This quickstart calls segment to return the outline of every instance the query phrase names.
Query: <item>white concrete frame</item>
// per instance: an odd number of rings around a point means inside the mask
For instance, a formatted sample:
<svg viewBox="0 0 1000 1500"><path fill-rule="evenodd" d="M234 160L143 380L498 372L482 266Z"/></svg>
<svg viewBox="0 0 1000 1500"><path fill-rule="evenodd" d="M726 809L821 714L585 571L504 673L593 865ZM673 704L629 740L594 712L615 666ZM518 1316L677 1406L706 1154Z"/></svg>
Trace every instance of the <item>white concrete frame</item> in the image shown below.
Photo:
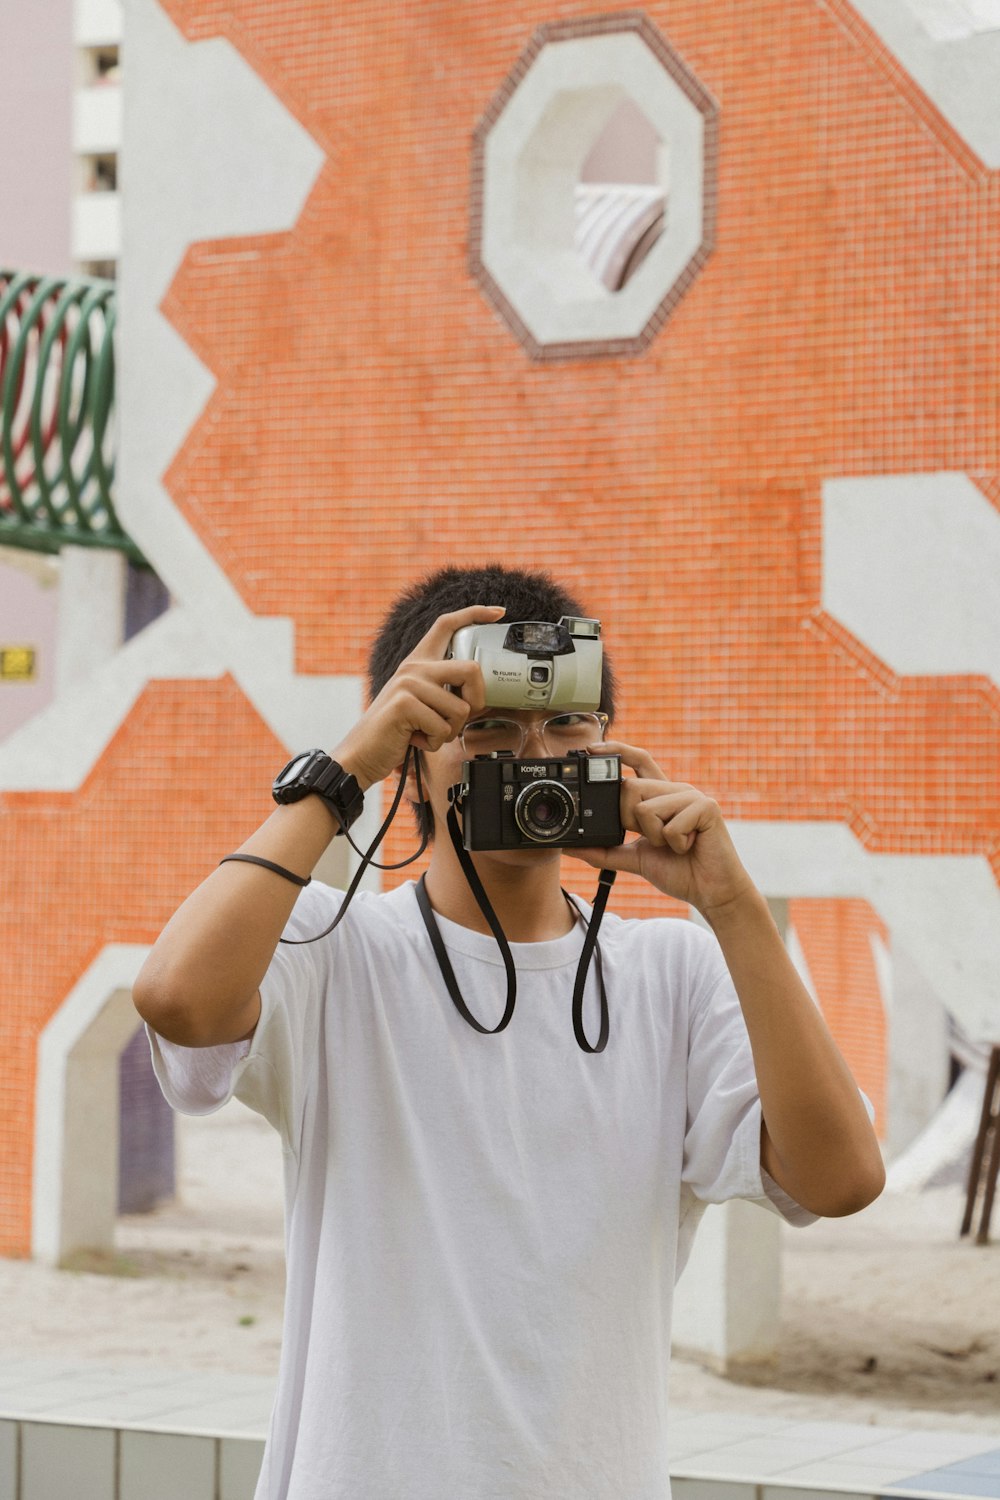
<svg viewBox="0 0 1000 1500"><path fill-rule="evenodd" d="M823 484L823 609L899 675L980 675L1000 686L1000 615L997 605L1000 570L1000 513L964 472L942 472L831 478ZM985 857L868 855L846 829L831 825L799 825L794 833L774 824L766 835L758 824L750 836L755 858L772 867L792 895L855 894L870 900L934 993L972 1036L984 1039L1000 1037L1000 891Z"/></svg>
<svg viewBox="0 0 1000 1500"><path fill-rule="evenodd" d="M32 1256L48 1264L58 1264L78 1250L112 1250L117 1210L119 1130L119 1057L141 1023L131 1000L132 984L149 949L143 945L108 945L82 976L43 1031L38 1042L35 1113L35 1148L33 1181Z"/></svg>
<svg viewBox="0 0 1000 1500"><path fill-rule="evenodd" d="M823 486L823 607L900 675L982 674L1000 687L1000 513L968 476L957 471L828 479Z"/></svg>
<svg viewBox="0 0 1000 1500"><path fill-rule="evenodd" d="M323 152L227 40L187 43L155 0L132 0L127 10L125 44L128 55L123 176L127 189L118 345L121 434L117 509L123 524L167 584L176 605L83 681L69 680L56 702L0 745L0 786L10 790L77 790L152 679L216 678L229 672L289 752L316 744L335 744L362 709L362 684L356 676L300 676L295 669L293 620L256 618L163 488L163 475L214 390L214 379L162 315L159 307L189 246L200 240L282 231L294 226L325 159ZM354 836L365 843L379 823L379 798L373 794Z"/></svg>
<svg viewBox="0 0 1000 1500"><path fill-rule="evenodd" d="M1000 971L1000 893L987 860L979 856L910 856L871 854L843 824L732 821L729 827L741 857L765 896L804 897L856 897L868 901L907 954L944 1005L975 1039L1000 1035L1000 995L995 978Z"/></svg>
<svg viewBox="0 0 1000 1500"><path fill-rule="evenodd" d="M962 4L960 0L852 0L853 6L893 52L909 76L924 90L937 108L988 169L1000 168L1000 110L997 106L998 80L1000 76L1000 18L995 14L987 18L982 1Z"/></svg>
<svg viewBox="0 0 1000 1500"><path fill-rule="evenodd" d="M485 138L481 261L539 346L637 338L703 243L704 117L637 33L622 31L550 42L540 51ZM631 97L665 144L660 154L660 186L669 196L664 233L623 289L609 293L585 267L574 247L575 218L574 193L584 161L620 103Z"/></svg>

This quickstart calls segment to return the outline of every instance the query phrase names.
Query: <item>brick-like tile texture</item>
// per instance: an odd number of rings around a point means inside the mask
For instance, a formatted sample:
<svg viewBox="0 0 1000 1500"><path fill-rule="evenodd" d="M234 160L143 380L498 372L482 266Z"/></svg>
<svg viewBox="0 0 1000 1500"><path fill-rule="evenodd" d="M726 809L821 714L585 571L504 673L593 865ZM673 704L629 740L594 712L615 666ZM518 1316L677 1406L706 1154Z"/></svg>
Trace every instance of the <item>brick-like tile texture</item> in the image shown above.
<svg viewBox="0 0 1000 1500"><path fill-rule="evenodd" d="M1000 342L1000 187L844 0L650 2L643 11L718 102L717 200L714 251L660 333L637 358L531 362L469 274L469 156L477 121L538 27L580 14L565 0L454 5L432 0L333 5L327 0L170 0L166 10L191 40L227 37L329 154L294 231L191 246L163 306L167 318L217 377L217 390L165 475L170 494L256 614L292 617L300 672L360 672L373 619L420 569L493 557L551 567L604 619L623 682L622 735L649 748L670 774L703 786L740 818L843 820L872 852L987 855L1000 878L1000 693L980 677L899 678L821 610L821 483L828 477L952 469L970 473L995 505L1000 491L996 351ZM39 1029L105 942L150 940L178 900L267 810L267 780L284 753L230 681L152 684L78 795L3 797L0 852L20 898L3 906L4 1003L0 1010L0 1254L28 1251L34 1059ZM619 911L665 910L639 886L622 881Z"/></svg>

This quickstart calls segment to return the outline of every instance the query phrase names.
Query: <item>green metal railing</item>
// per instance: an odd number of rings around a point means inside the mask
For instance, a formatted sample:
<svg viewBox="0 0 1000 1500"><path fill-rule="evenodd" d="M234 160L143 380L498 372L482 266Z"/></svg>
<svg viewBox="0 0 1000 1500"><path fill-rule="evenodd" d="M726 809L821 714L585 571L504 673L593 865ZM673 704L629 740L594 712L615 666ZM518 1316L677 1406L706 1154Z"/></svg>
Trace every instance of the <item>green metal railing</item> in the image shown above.
<svg viewBox="0 0 1000 1500"><path fill-rule="evenodd" d="M114 331L116 290L113 282L87 278L59 279L0 269L0 544L52 553L69 544L116 549L142 565L146 560L122 528L114 510Z"/></svg>

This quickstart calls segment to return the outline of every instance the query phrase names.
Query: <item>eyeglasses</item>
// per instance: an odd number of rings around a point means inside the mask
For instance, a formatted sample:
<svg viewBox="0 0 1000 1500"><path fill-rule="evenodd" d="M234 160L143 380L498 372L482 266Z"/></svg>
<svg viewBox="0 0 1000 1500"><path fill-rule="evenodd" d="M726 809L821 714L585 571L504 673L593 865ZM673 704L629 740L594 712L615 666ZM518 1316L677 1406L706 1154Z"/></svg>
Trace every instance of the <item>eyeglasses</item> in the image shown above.
<svg viewBox="0 0 1000 1500"><path fill-rule="evenodd" d="M531 725L505 718L483 717L468 722L460 737L463 750L469 758L492 753L509 753L516 757L520 756L529 737L536 734L548 756L558 757L603 741L610 716L601 712L568 712L550 716Z"/></svg>

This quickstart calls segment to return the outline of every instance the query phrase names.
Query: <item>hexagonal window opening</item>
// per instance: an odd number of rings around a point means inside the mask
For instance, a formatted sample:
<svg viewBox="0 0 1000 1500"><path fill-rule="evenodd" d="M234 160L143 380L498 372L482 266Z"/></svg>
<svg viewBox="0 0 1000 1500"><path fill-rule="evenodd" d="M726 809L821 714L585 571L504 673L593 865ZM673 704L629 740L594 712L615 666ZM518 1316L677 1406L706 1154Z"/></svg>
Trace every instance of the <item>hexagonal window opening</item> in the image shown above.
<svg viewBox="0 0 1000 1500"><path fill-rule="evenodd" d="M582 164L574 190L576 253L583 264L609 293L619 293L643 263L664 230L666 202L666 146L659 133L633 99L626 97L616 106Z"/></svg>
<svg viewBox="0 0 1000 1500"><path fill-rule="evenodd" d="M647 347L690 284L711 249L714 208L715 105L649 21L633 14L542 27L495 98L475 134L470 266L487 298L533 358L636 353Z"/></svg>

